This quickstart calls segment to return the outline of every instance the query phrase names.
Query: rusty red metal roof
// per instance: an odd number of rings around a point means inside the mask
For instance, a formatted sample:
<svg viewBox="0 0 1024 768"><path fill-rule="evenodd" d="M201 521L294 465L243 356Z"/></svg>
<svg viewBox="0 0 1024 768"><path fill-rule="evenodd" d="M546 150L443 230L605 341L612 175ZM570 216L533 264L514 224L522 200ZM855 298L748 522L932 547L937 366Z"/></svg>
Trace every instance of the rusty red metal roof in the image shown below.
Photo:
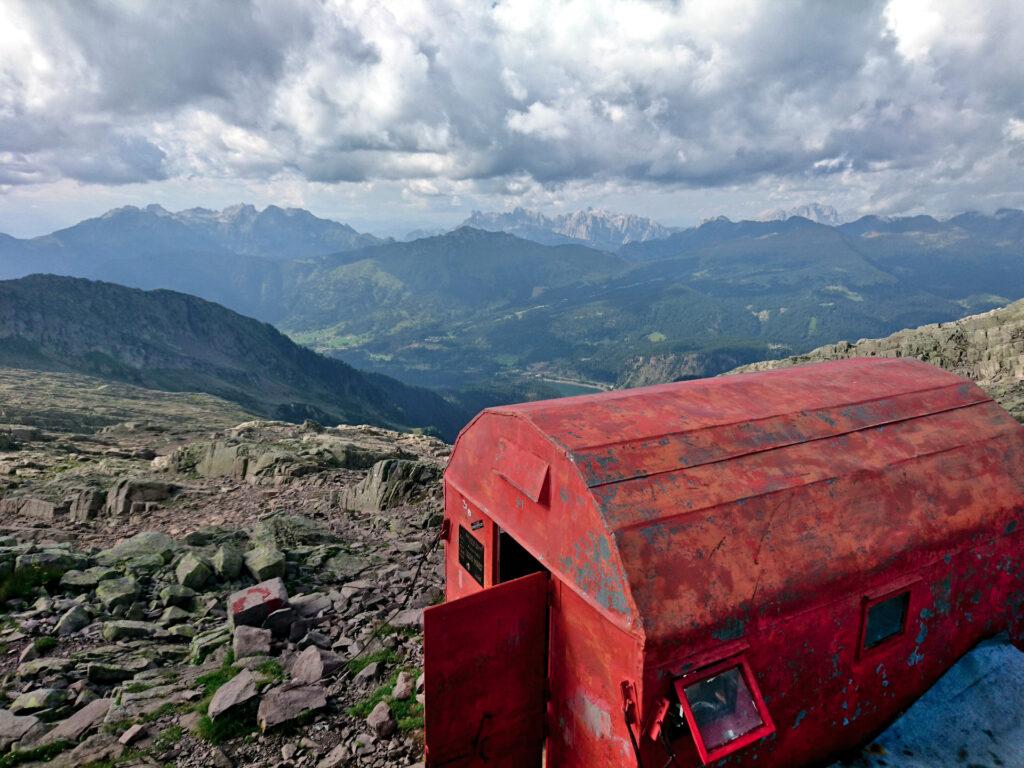
<svg viewBox="0 0 1024 768"><path fill-rule="evenodd" d="M832 362L489 409L462 432L447 476L566 581L627 630L665 639L712 626L726 638L748 623L794 608L827 585L840 589L899 559L929 556L989 532L992 520L1024 501L1024 429L972 382L917 360L868 358ZM573 510L571 523L548 519L542 524L503 503L497 489L487 487L499 475L537 502L550 463L554 484L575 473L591 498L592 518ZM526 431L540 436L548 451L533 446L530 462L508 460L508 442L530 443ZM504 453L486 478L459 447ZM568 515L569 496L553 484L548 515ZM514 467L527 466L523 478L510 478ZM560 475L556 463L572 465Z"/></svg>

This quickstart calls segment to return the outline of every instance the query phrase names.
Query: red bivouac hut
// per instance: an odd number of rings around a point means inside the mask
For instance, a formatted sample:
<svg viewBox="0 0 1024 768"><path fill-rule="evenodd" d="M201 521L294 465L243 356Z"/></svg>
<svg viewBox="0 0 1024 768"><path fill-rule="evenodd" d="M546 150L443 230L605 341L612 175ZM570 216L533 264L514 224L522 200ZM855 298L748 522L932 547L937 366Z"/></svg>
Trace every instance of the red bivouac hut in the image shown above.
<svg viewBox="0 0 1024 768"><path fill-rule="evenodd" d="M488 409L461 432L445 476L446 603L425 611L426 765L586 768L598 766L800 766L862 744L929 688L958 658L983 639L1006 630L1020 646L1024 608L1024 428L973 383L919 361L859 359Z"/></svg>

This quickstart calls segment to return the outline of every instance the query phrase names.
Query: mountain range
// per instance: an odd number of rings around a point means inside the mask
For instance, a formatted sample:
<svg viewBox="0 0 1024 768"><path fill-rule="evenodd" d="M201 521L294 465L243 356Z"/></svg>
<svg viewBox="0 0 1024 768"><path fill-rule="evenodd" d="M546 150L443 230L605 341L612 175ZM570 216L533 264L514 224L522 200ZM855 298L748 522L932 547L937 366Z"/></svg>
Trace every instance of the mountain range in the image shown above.
<svg viewBox="0 0 1024 768"><path fill-rule="evenodd" d="M626 244L666 238L675 230L663 226L652 219L630 214L620 214L591 208L549 217L541 212L518 207L510 212L499 213L474 211L470 217L463 222L463 226L489 231L504 232L525 239L549 245L577 243L603 250L614 251Z"/></svg>
<svg viewBox="0 0 1024 768"><path fill-rule="evenodd" d="M168 290L142 291L108 283L48 275L36 275L0 283L0 367L76 373L169 392L204 392L238 404L255 415L295 422L307 418L326 423L368 423L401 428L432 428L450 440L471 415L426 389L411 387L379 374L365 373L299 346L271 326L240 315L211 302Z"/></svg>
<svg viewBox="0 0 1024 768"><path fill-rule="evenodd" d="M484 405L528 388L532 394L709 375L749 362L803 352L826 342L883 336L901 328L954 319L1000 306L1024 295L1024 212L1008 209L989 215L968 213L945 220L924 216L897 218L865 217L833 227L798 216L761 221L734 221L721 217L657 238L626 242L615 249L591 248L577 238L546 244L512 234L468 227L407 242L343 239L350 247L323 253L331 241L324 232L347 233L308 214L237 208L218 213L192 210L174 214L153 207L121 209L44 237L26 240L0 236L0 278L42 272L78 276L146 289L165 288L202 297L276 326L300 343L360 368L443 391L452 402ZM523 211L523 221L555 221ZM295 235L297 224L312 222L305 235Z"/></svg>

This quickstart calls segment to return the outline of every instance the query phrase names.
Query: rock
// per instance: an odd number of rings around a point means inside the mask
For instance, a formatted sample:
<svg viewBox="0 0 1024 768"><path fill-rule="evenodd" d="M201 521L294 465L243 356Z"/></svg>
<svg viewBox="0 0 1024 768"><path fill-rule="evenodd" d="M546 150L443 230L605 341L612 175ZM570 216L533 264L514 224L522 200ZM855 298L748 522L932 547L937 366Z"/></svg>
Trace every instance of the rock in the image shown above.
<svg viewBox="0 0 1024 768"><path fill-rule="evenodd" d="M350 755L346 744L340 744L333 749L321 760L317 764L317 768L339 768L348 764Z"/></svg>
<svg viewBox="0 0 1024 768"><path fill-rule="evenodd" d="M423 608L412 608L410 609L403 609L390 619L388 623L395 628L404 629L414 629L421 630L423 625Z"/></svg>
<svg viewBox="0 0 1024 768"><path fill-rule="evenodd" d="M332 609L333 604L330 598L325 594L320 592L304 595L300 595L292 598L290 602L292 606L301 617L306 618L314 618L322 611L328 611Z"/></svg>
<svg viewBox="0 0 1024 768"><path fill-rule="evenodd" d="M336 536L305 516L295 515L277 514L261 521L253 528L251 539L254 547L264 547L286 551L293 550L300 547L312 547L324 544L337 544L339 540Z"/></svg>
<svg viewBox="0 0 1024 768"><path fill-rule="evenodd" d="M224 580L234 580L240 576L244 563L243 557L239 550L231 545L227 544L219 547L213 557L213 566L218 576Z"/></svg>
<svg viewBox="0 0 1024 768"><path fill-rule="evenodd" d="M111 764L123 753L124 747L111 735L104 733L98 733L89 737L69 753L63 754L54 759L50 764L53 768L78 768L102 763Z"/></svg>
<svg viewBox="0 0 1024 768"><path fill-rule="evenodd" d="M137 672L122 665L95 662L89 663L86 667L86 678L91 682L100 685L106 685L115 684L134 677Z"/></svg>
<svg viewBox="0 0 1024 768"><path fill-rule="evenodd" d="M397 724L389 706L386 701L379 701L367 718L367 724L374 733L380 738L388 738L397 730Z"/></svg>
<svg viewBox="0 0 1024 768"><path fill-rule="evenodd" d="M20 741L41 725L39 719L33 716L17 716L6 709L0 709L0 749L5 751L11 743Z"/></svg>
<svg viewBox="0 0 1024 768"><path fill-rule="evenodd" d="M209 704L208 715L213 719L227 711L256 697L257 693L256 677L248 670L243 670L219 688L215 693Z"/></svg>
<svg viewBox="0 0 1024 768"><path fill-rule="evenodd" d="M392 698L401 701L408 699L413 696L414 690L415 682L410 674L404 670L398 673L395 685L392 692Z"/></svg>
<svg viewBox="0 0 1024 768"><path fill-rule="evenodd" d="M172 484L158 481L151 481L121 478L108 490L104 511L109 516L123 516L130 512L134 503L141 502L153 502L167 500L178 488Z"/></svg>
<svg viewBox="0 0 1024 768"><path fill-rule="evenodd" d="M232 637L231 630L226 626L220 626L211 630L195 635L191 641L189 655L190 661L194 664L199 664L212 652L222 645L231 641Z"/></svg>
<svg viewBox="0 0 1024 768"><path fill-rule="evenodd" d="M193 606L196 593L192 588L178 584L170 584L161 589L158 596L164 606L175 606L183 608L190 608Z"/></svg>
<svg viewBox="0 0 1024 768"><path fill-rule="evenodd" d="M154 554L159 555L165 562L170 562L174 554L181 546L171 538L162 532L146 531L135 535L129 539L99 553L96 558L101 565L111 565L129 560L135 557Z"/></svg>
<svg viewBox="0 0 1024 768"><path fill-rule="evenodd" d="M353 679L358 682L366 682L373 681L379 678L382 671L381 666L379 662L371 662L364 667L364 668L354 675Z"/></svg>
<svg viewBox="0 0 1024 768"><path fill-rule="evenodd" d="M236 660L247 656L264 655L269 654L271 646L271 630L257 628L245 625L235 626L233 640L233 649Z"/></svg>
<svg viewBox="0 0 1024 768"><path fill-rule="evenodd" d="M108 610L121 606L129 606L139 597L139 587L134 578L118 578L105 580L99 583L96 588L97 597L104 607Z"/></svg>
<svg viewBox="0 0 1024 768"><path fill-rule="evenodd" d="M100 724L113 703L113 699L96 699L85 706L66 719L59 723L40 740L41 745L63 740L76 741L84 734Z"/></svg>
<svg viewBox="0 0 1024 768"><path fill-rule="evenodd" d="M95 589L101 581L119 577L119 572L111 568L101 566L97 566L81 570L68 570L61 578L60 585L63 590L74 592L87 592Z"/></svg>
<svg viewBox="0 0 1024 768"><path fill-rule="evenodd" d="M20 498L4 499L2 513L23 517L28 517L49 522L54 520L58 516L67 512L68 508L67 503L56 503L43 499L22 497Z"/></svg>
<svg viewBox="0 0 1024 768"><path fill-rule="evenodd" d="M286 572L286 562L284 554L279 550L266 547L259 547L246 553L244 559L246 566L255 579L261 581L284 576Z"/></svg>
<svg viewBox="0 0 1024 768"><path fill-rule="evenodd" d="M92 620L90 615L82 605L74 605L61 616L56 626L56 631L58 635L63 636L71 635L76 633L90 624Z"/></svg>
<svg viewBox="0 0 1024 768"><path fill-rule="evenodd" d="M339 668L343 662L340 656L323 650L314 645L310 645L296 657L292 667L290 677L295 682L305 684L315 683L324 677L331 674Z"/></svg>
<svg viewBox="0 0 1024 768"><path fill-rule="evenodd" d="M149 622L126 620L116 620L103 623L102 635L106 640L111 642L122 639L147 638L162 634L161 629L155 624Z"/></svg>
<svg viewBox="0 0 1024 768"><path fill-rule="evenodd" d="M72 498L69 510L69 516L73 521L84 522L94 519L105 504L106 498L106 492L98 489L89 488L80 491Z"/></svg>
<svg viewBox="0 0 1024 768"><path fill-rule="evenodd" d="M65 703L67 696L65 690L44 688L33 690L20 694L10 706L10 711L14 714L27 714L55 707Z"/></svg>
<svg viewBox="0 0 1024 768"><path fill-rule="evenodd" d="M393 459L388 459L375 463L367 477L358 483L346 489L340 503L344 509L359 511L381 511L417 501L424 496L441 475L441 470L436 465L424 462Z"/></svg>
<svg viewBox="0 0 1024 768"><path fill-rule="evenodd" d="M78 570L89 566L89 561L87 557L65 550L45 550L41 552L20 555L15 559L15 573L22 573L31 571L44 572L52 575L54 582L69 570Z"/></svg>
<svg viewBox="0 0 1024 768"><path fill-rule="evenodd" d="M175 572L178 583L191 589L200 589L211 578L213 571L213 566L205 557L189 552L182 557L177 566Z"/></svg>
<svg viewBox="0 0 1024 768"><path fill-rule="evenodd" d="M36 660L29 661L20 665L16 670L16 677L24 679L29 678L33 678L42 675L65 672L72 667L72 663L69 659L59 658L45 658Z"/></svg>
<svg viewBox="0 0 1024 768"><path fill-rule="evenodd" d="M118 740L120 744L127 746L146 736L147 732L147 728L145 724L140 723L136 723L122 733Z"/></svg>
<svg viewBox="0 0 1024 768"><path fill-rule="evenodd" d="M279 609L271 613L264 623L264 627L270 629L274 637L279 639L290 638L298 626L296 613L290 606ZM305 629L303 629L300 635L305 633Z"/></svg>
<svg viewBox="0 0 1024 768"><path fill-rule="evenodd" d="M228 598L228 616L233 625L262 626L264 622L272 612L288 606L288 595L283 581L279 578L274 578L234 593Z"/></svg>
<svg viewBox="0 0 1024 768"><path fill-rule="evenodd" d="M190 620L192 616L188 612L176 606L170 606L163 611L158 621L161 626L166 627L181 624Z"/></svg>
<svg viewBox="0 0 1024 768"><path fill-rule="evenodd" d="M214 768L233 768L234 764L220 748L215 747L210 751L209 760Z"/></svg>
<svg viewBox="0 0 1024 768"><path fill-rule="evenodd" d="M281 686L273 689L264 695L260 703L257 715L257 722L262 733L280 724L294 719L307 712L318 710L326 706L326 692L322 686L311 685L296 687Z"/></svg>

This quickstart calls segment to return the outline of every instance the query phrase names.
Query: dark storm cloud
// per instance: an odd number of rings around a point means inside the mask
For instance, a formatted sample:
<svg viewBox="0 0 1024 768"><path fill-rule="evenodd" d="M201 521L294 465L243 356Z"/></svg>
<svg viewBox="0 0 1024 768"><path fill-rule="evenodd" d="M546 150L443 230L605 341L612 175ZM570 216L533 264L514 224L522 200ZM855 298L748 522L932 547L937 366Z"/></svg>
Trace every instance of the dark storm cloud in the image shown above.
<svg viewBox="0 0 1024 768"><path fill-rule="evenodd" d="M1016 57L1024 45L1024 13L1018 3L882 1L860 3L717 1L672 4L617 1L563 2L315 2L22 2L10 1L0 11L0 124L0 184L14 186L66 178L109 185L184 175L213 178L295 178L327 183L371 180L430 181L429 195L449 187L512 188L588 183L682 187L725 187L765 182L859 186L883 198L902 178L921 190L961 179L976 190L986 167L1021 163L1024 73ZM1002 168L992 184L1007 184Z"/></svg>

